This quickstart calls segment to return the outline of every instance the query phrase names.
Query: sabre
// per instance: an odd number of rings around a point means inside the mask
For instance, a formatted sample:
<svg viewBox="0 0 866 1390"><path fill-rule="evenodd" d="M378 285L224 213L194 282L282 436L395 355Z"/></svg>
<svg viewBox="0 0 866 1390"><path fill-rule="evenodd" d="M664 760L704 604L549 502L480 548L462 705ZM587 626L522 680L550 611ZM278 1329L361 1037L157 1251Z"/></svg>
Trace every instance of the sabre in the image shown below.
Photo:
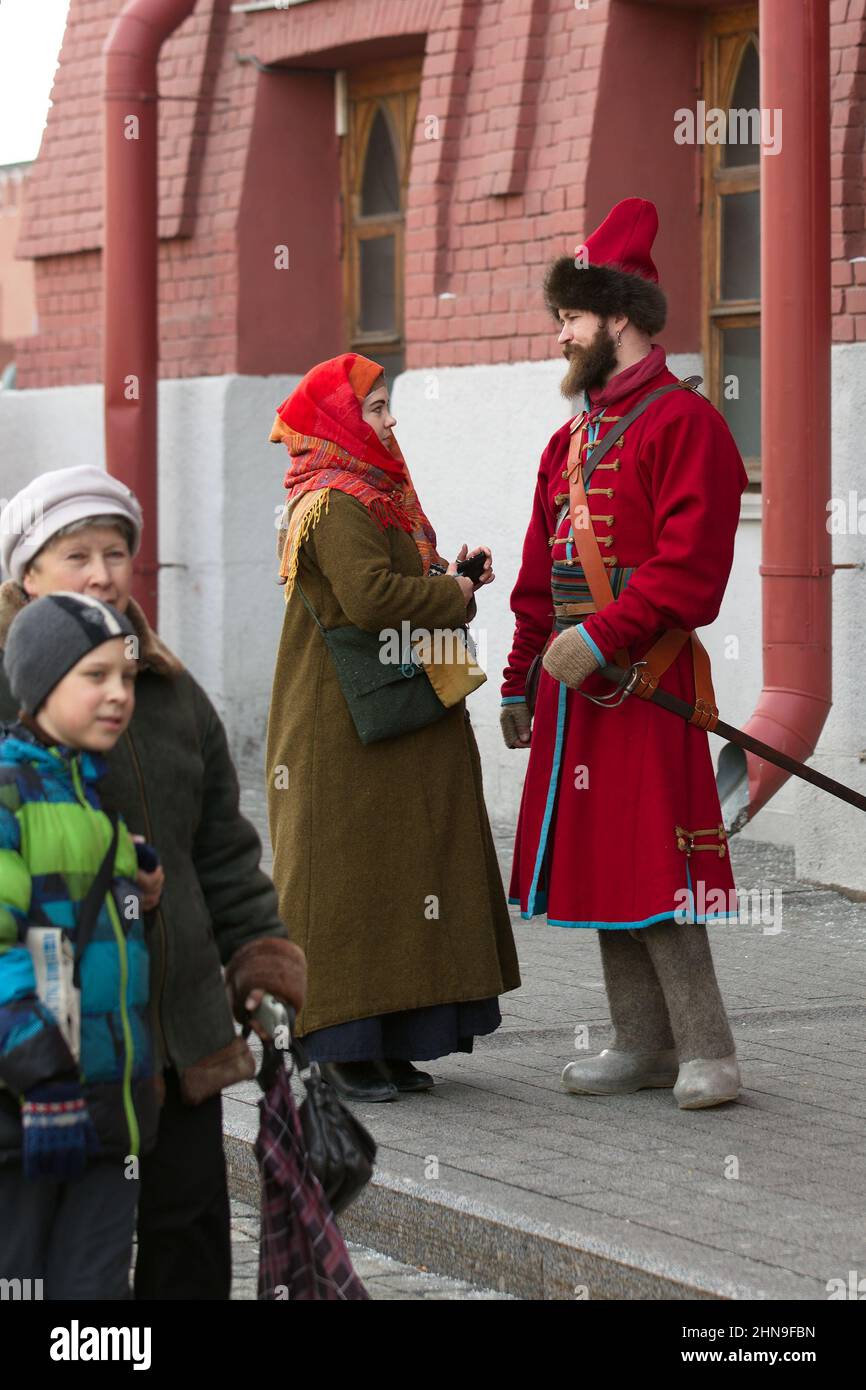
<svg viewBox="0 0 866 1390"><path fill-rule="evenodd" d="M718 718L712 731L729 742L781 768L865 812L866 800L865 796ZM592 702L607 708L616 707L633 692L641 668L646 662L637 662L624 670L617 666L608 664L601 668L600 673L617 687L607 694L597 697L579 692ZM689 722L694 714L694 706L674 695L657 687L650 695L643 698Z"/></svg>

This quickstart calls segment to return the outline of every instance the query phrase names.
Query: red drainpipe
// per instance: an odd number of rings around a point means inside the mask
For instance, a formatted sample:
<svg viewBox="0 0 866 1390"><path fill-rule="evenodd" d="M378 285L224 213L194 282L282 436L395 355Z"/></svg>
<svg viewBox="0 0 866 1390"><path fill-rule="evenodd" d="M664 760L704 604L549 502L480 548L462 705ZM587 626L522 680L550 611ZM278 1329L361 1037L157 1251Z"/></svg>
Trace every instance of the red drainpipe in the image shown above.
<svg viewBox="0 0 866 1390"><path fill-rule="evenodd" d="M104 330L103 363L106 470L132 488L142 505L145 524L133 582L133 594L155 627L158 616L157 402L158 369L157 63L162 43L193 11L197 0L128 0L104 43L104 190L105 224L103 261L104 293Z"/></svg>
<svg viewBox="0 0 866 1390"><path fill-rule="evenodd" d="M759 33L762 110L782 111L782 151L761 158L762 393L762 546L763 690L745 731L804 762L813 753L831 705L831 582L833 571L826 505L831 495L830 398L831 301L830 277L829 8L825 0L761 0ZM789 773L727 744L719 761L719 788L740 786L725 816L737 830L760 810L787 780Z"/></svg>

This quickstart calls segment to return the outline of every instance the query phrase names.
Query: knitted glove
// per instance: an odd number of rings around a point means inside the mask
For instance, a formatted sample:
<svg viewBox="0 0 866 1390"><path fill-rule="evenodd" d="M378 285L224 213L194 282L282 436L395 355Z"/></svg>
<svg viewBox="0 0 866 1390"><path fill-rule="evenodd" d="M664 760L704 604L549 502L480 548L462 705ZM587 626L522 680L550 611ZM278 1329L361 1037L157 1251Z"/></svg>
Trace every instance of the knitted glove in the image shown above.
<svg viewBox="0 0 866 1390"><path fill-rule="evenodd" d="M22 1104L22 1139L24 1176L31 1179L48 1178L58 1181L67 1181L81 1175L88 1161L100 1151L100 1143L88 1111L81 1087L76 1079L44 1082L25 1093Z"/></svg>
<svg viewBox="0 0 866 1390"><path fill-rule="evenodd" d="M543 666L553 678L571 688L577 689L591 673L599 669L598 660L576 626L565 631L547 648L542 661Z"/></svg>
<svg viewBox="0 0 866 1390"><path fill-rule="evenodd" d="M245 1000L252 990L261 989L290 1005L297 1013L302 1008L306 992L306 960L303 952L297 945L282 937L261 936L248 941L235 952L227 966L225 974L235 1018L240 1022L246 1022Z"/></svg>
<svg viewBox="0 0 866 1390"><path fill-rule="evenodd" d="M500 714L500 721L505 743L508 748L528 747L530 740L531 716L526 702L521 701L507 704L502 706ZM520 734L525 734L526 738L521 738Z"/></svg>

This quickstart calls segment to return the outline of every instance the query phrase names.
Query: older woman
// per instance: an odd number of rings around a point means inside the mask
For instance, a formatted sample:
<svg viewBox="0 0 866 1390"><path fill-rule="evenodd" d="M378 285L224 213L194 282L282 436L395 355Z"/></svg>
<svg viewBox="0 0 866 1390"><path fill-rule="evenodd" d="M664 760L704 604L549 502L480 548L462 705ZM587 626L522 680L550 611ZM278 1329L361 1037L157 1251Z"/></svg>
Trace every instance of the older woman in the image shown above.
<svg viewBox="0 0 866 1390"><path fill-rule="evenodd" d="M141 509L131 490L96 466L82 466L42 474L10 501L0 516L0 552L9 580L0 587L0 654L14 616L31 599L63 589L102 599L129 616L138 637L140 661L134 717L108 759L104 801L158 849L166 878L150 935L154 1035L166 1089L156 1147L141 1162L135 1295L140 1299L228 1299L231 1282L229 1207L222 1142L221 1088L254 1074L252 1054L235 1031L221 966L225 965L233 1006L239 1019L266 988L300 1006L303 988L303 957L286 938L272 885L259 868L261 846L255 830L239 812L238 783L219 716L202 688L155 634L131 594L133 562L142 527ZM0 670L0 721L16 719L17 705ZM143 886L159 892L160 883L144 880ZM0 1130L5 1119L0 1093Z"/></svg>
<svg viewBox="0 0 866 1390"><path fill-rule="evenodd" d="M510 920L484 802L479 756L464 701L418 731L364 744L358 735L321 630L353 625L370 634L410 628L447 631L464 625L475 588L493 579L489 551L479 585L442 567L434 531L422 510L396 439L381 367L351 352L313 368L279 410L270 439L289 447L287 533L282 560L286 605L274 681L267 742L269 816L274 855L274 877L283 916L308 957L309 992L297 1026L311 1056L348 1099L395 1100L399 1092L429 1089L434 1080L412 1062L472 1049L474 1036L493 1032L501 1022L497 996L520 985Z"/></svg>

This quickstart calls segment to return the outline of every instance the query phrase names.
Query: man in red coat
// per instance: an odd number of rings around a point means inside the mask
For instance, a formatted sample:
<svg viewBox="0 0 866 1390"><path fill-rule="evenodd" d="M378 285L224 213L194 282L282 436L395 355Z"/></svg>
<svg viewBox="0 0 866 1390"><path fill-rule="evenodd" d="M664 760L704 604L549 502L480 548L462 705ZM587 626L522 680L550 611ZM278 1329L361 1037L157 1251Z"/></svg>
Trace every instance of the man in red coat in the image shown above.
<svg viewBox="0 0 866 1390"><path fill-rule="evenodd" d="M677 382L653 338L665 326L666 302L650 252L659 222L654 204L632 197L618 204L573 258L561 257L548 268L544 290L569 367L561 387L567 399L585 391L586 410L555 433L544 450L518 579L511 597L516 632L504 676L502 726L508 747L531 747L517 830L510 896L527 919L544 912L552 925L597 929L615 1039L610 1049L567 1064L561 1081L567 1090L583 1094L621 1094L647 1087L672 1087L680 1108L701 1108L736 1099L740 1082L735 1046L715 976L705 922L737 917L736 895L706 732L632 695L614 709L584 699L614 690L597 668L642 660L668 631L679 628L682 645L659 679L660 687L695 705L697 658L686 634L716 619L729 575L746 471L726 422L711 404L692 389L670 389L625 428L620 422L645 395ZM574 502L586 458L609 431L619 437L588 478L582 519ZM544 651L533 718L525 699L528 668ZM707 902L725 902L725 910L704 911Z"/></svg>

